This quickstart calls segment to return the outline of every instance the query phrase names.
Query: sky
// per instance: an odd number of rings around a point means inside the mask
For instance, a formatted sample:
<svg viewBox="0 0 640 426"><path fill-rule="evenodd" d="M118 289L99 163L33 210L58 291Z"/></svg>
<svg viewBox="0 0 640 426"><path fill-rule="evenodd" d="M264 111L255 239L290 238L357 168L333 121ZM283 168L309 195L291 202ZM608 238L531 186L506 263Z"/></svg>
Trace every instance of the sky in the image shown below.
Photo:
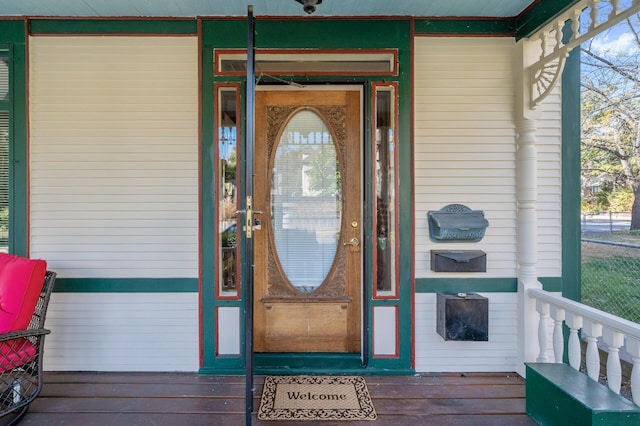
<svg viewBox="0 0 640 426"><path fill-rule="evenodd" d="M611 28L596 36L591 43L592 48L600 55L613 57L623 55L625 56L637 53L640 49L634 35L632 34L626 21L623 21ZM606 16L610 10L610 6L606 2L602 2L603 8L600 12L602 17ZM634 15L631 21L635 23L637 31L640 31L640 25L638 15ZM623 10L628 7L631 0L622 0L619 5ZM585 22L590 22L586 15L581 18Z"/></svg>
<svg viewBox="0 0 640 426"><path fill-rule="evenodd" d="M636 40L629 30L625 22L597 36L592 43L592 47L600 54L608 56L618 56L622 54L630 54L637 53L639 49Z"/></svg>

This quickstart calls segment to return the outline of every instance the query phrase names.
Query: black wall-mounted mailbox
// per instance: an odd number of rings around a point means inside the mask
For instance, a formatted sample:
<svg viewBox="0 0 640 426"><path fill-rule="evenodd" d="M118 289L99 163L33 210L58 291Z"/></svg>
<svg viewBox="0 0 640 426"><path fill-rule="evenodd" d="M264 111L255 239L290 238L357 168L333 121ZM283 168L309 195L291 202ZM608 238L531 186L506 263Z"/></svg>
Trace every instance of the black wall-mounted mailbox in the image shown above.
<svg viewBox="0 0 640 426"><path fill-rule="evenodd" d="M451 250L431 250L431 270L435 272L486 272L486 252L478 250L461 250L457 251Z"/></svg>
<svg viewBox="0 0 640 426"><path fill-rule="evenodd" d="M489 223L484 216L484 212L479 210L472 210L466 206L459 204L450 204L437 211L428 211L428 218L430 239L435 242L439 242L443 241L452 242L458 241L465 242L478 242L483 238Z"/></svg>
<svg viewBox="0 0 640 426"><path fill-rule="evenodd" d="M475 293L461 293L455 294L437 293L437 319L436 332L447 341L488 341L488 299Z"/></svg>

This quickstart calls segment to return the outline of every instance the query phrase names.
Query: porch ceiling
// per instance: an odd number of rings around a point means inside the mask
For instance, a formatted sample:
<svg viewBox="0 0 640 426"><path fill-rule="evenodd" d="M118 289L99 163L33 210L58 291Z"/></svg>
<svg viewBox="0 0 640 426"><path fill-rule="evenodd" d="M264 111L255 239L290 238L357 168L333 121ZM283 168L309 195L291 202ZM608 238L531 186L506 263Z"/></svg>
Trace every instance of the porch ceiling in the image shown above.
<svg viewBox="0 0 640 426"><path fill-rule="evenodd" d="M294 0L107 0L0 0L0 16L59 17L186 17L209 16L246 16L248 4L254 5L254 16L305 16L302 5ZM515 17L539 0L355 0L323 0L312 16L404 16L427 17Z"/></svg>

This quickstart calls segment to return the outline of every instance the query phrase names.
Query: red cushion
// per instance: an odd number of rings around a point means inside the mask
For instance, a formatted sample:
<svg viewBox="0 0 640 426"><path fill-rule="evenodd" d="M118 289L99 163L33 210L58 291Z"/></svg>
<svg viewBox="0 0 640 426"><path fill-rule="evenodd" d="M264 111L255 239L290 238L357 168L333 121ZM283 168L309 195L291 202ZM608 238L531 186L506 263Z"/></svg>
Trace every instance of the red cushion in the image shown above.
<svg viewBox="0 0 640 426"><path fill-rule="evenodd" d="M21 338L22 339L15 339L0 343L0 372L8 371L32 361L36 358L36 348L29 340Z"/></svg>
<svg viewBox="0 0 640 426"><path fill-rule="evenodd" d="M41 292L47 267L45 260L33 260L9 254L0 253L0 333L26 329L31 319Z"/></svg>

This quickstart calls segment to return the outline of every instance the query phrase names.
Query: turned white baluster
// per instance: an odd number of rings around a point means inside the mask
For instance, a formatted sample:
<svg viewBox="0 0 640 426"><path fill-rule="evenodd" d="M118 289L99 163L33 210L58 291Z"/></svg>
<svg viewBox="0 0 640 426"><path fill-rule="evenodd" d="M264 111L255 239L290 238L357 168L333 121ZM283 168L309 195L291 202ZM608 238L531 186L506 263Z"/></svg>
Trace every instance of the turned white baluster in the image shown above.
<svg viewBox="0 0 640 426"><path fill-rule="evenodd" d="M561 48L564 45L562 41L563 37L563 32L564 22L562 21L557 21L555 25L555 44L554 49L557 50Z"/></svg>
<svg viewBox="0 0 640 426"><path fill-rule="evenodd" d="M622 368L619 351L624 346L633 361L633 368L631 374L631 390L633 402L640 407L640 324L638 324L540 289L531 288L527 291L535 302L535 310L532 305L530 311L534 316L529 322L535 324L535 313L539 318L539 342L540 348L539 362L547 362L546 347L550 341L548 320L551 315L555 323L553 336L554 346L559 346L559 323L564 311L564 322L570 330L567 354L571 367L579 371L581 358L581 347L578 334L581 330L588 343L586 353L587 374L592 380L599 380L601 367L597 341L600 337L608 348L608 357L606 367L608 386L615 393L620 394L622 378ZM559 358L563 355L554 348L554 355Z"/></svg>
<svg viewBox="0 0 640 426"><path fill-rule="evenodd" d="M597 339L602 336L602 324L591 321L592 320L585 319L582 331L587 340L586 359L587 374L593 380L598 381L600 372L600 358L597 343Z"/></svg>
<svg viewBox="0 0 640 426"><path fill-rule="evenodd" d="M632 369L631 380L630 378L631 384L632 398L634 403L640 406L640 357L632 357L633 366Z"/></svg>
<svg viewBox="0 0 640 426"><path fill-rule="evenodd" d="M565 318L565 310L556 306L551 306L551 316L554 322L553 339L553 348L555 360L555 363L563 363L564 345L563 326L563 322Z"/></svg>
<svg viewBox="0 0 640 426"><path fill-rule="evenodd" d="M566 323L570 330L568 345L568 353L569 365L579 371L581 360L581 350L578 332L583 324L583 317L569 312L566 315Z"/></svg>
<svg viewBox="0 0 640 426"><path fill-rule="evenodd" d="M620 0L611 0L611 4L612 8L610 15L610 19L614 18L614 17L620 13L620 7L619 9Z"/></svg>
<svg viewBox="0 0 640 426"><path fill-rule="evenodd" d="M609 387L615 393L619 394L620 392L622 377L621 367L619 353L619 349L624 343L624 334L611 329L604 328L603 339L608 347L608 357L606 366L607 370L607 379Z"/></svg>
<svg viewBox="0 0 640 426"><path fill-rule="evenodd" d="M541 302L543 301L536 300L536 309L539 314L538 334L539 350L539 354L536 362L549 362L547 354L547 325L549 317L550 307L549 303Z"/></svg>
<svg viewBox="0 0 640 426"><path fill-rule="evenodd" d="M571 29L572 33L571 35L571 39L574 40L580 37L580 23L581 11L579 10L575 10L573 15L571 18Z"/></svg>
<svg viewBox="0 0 640 426"><path fill-rule="evenodd" d="M590 30L594 30L598 25L599 15L598 5L600 1L601 0L593 0L590 5L590 17L591 21L590 26Z"/></svg>
<svg viewBox="0 0 640 426"><path fill-rule="evenodd" d="M541 52L540 59L543 59L547 53L547 42L549 35L547 31L545 31L540 33L540 44Z"/></svg>
<svg viewBox="0 0 640 426"><path fill-rule="evenodd" d="M627 352L631 355L633 363L631 378L631 385L632 399L635 404L640 406L640 339L632 338L627 336L626 348Z"/></svg>

